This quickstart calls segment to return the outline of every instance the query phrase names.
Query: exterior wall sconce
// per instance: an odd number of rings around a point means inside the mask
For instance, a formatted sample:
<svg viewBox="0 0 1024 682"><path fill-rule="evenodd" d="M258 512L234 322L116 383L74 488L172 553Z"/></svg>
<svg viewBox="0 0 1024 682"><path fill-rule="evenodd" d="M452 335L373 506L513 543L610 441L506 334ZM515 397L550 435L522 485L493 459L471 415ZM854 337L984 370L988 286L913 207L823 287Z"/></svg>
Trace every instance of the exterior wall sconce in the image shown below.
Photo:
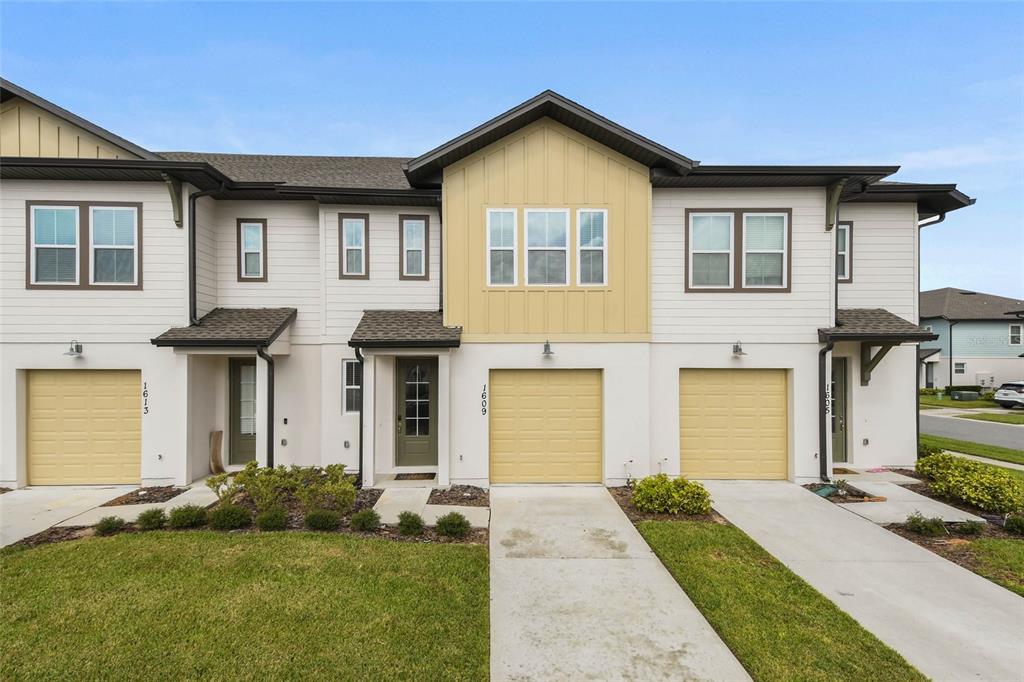
<svg viewBox="0 0 1024 682"><path fill-rule="evenodd" d="M551 347L550 341L546 340L544 343L542 354L543 357L550 357L554 355L554 352Z"/></svg>
<svg viewBox="0 0 1024 682"><path fill-rule="evenodd" d="M741 341L738 341L732 345L732 354L737 357L748 355L743 350Z"/></svg>
<svg viewBox="0 0 1024 682"><path fill-rule="evenodd" d="M72 340L67 351L63 353L64 356L75 357L81 357L83 352L83 347L81 343L77 342L77 340Z"/></svg>

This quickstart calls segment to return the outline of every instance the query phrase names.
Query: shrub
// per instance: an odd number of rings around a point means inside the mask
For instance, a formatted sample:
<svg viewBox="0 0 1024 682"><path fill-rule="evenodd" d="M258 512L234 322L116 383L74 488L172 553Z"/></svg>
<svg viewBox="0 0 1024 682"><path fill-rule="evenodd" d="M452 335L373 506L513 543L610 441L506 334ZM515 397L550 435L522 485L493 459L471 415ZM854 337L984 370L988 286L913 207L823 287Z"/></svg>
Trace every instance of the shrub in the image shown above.
<svg viewBox="0 0 1024 682"><path fill-rule="evenodd" d="M301 468L293 466L291 470L284 467L261 467L254 461L250 461L243 470L236 475L235 479L238 484L248 495L256 507L258 511L265 511L277 506L284 495L295 488L296 477L293 472Z"/></svg>
<svg viewBox="0 0 1024 682"><path fill-rule="evenodd" d="M195 528L205 525L207 513L204 508L197 505L185 505L174 508L170 511L168 519L168 527L176 529Z"/></svg>
<svg viewBox="0 0 1024 682"><path fill-rule="evenodd" d="M981 392L982 388L980 385L951 385L945 389L948 394L954 391L960 391Z"/></svg>
<svg viewBox="0 0 1024 682"><path fill-rule="evenodd" d="M219 504L224 504L230 502L241 489L236 480L226 473L212 475L206 479L206 485L217 496Z"/></svg>
<svg viewBox="0 0 1024 682"><path fill-rule="evenodd" d="M906 528L911 531L918 534L931 537L938 536L946 533L945 525L943 521L940 517L926 518L919 512L915 512L908 516L906 522Z"/></svg>
<svg viewBox="0 0 1024 682"><path fill-rule="evenodd" d="M410 511L404 511L399 514L398 529L401 534L410 536L419 535L423 532L424 526L424 521L420 515Z"/></svg>
<svg viewBox="0 0 1024 682"><path fill-rule="evenodd" d="M632 503L638 510L651 513L677 514L682 513L696 515L710 513L711 501L710 495L702 484L681 478L671 479L665 474L659 474L655 476L649 476L636 482L633 492Z"/></svg>
<svg viewBox="0 0 1024 682"><path fill-rule="evenodd" d="M1003 528L1008 532L1019 535L1024 535L1024 515L1018 514L1008 516L1005 520Z"/></svg>
<svg viewBox="0 0 1024 682"><path fill-rule="evenodd" d="M217 530L234 530L250 525L252 521L252 516L247 508L235 504L228 503L219 505L212 510L209 516L210 527Z"/></svg>
<svg viewBox="0 0 1024 682"><path fill-rule="evenodd" d="M165 525L167 521L167 516L162 508L153 508L140 513L136 522L139 528L144 531L149 531L162 529Z"/></svg>
<svg viewBox="0 0 1024 682"><path fill-rule="evenodd" d="M437 519L436 524L436 529L439 534L450 537L461 538L465 536L470 530L471 526L468 520L461 513L453 511Z"/></svg>
<svg viewBox="0 0 1024 682"><path fill-rule="evenodd" d="M947 454L936 454L917 460L916 471L930 478L932 492L939 496L961 501L984 511L1000 514L1016 512L1024 509L1024 483L1012 476L1007 470Z"/></svg>
<svg viewBox="0 0 1024 682"><path fill-rule="evenodd" d="M983 532L987 524L985 522L981 521L968 520L954 525L954 529L957 533L965 535L977 535Z"/></svg>
<svg viewBox="0 0 1024 682"><path fill-rule="evenodd" d="M365 508L353 514L350 520L350 526L352 530L363 532L370 532L379 528L380 524L380 516L373 508Z"/></svg>
<svg viewBox="0 0 1024 682"><path fill-rule="evenodd" d="M326 509L315 509L306 513L305 518L305 526L311 530L326 531L332 531L337 529L340 524L341 516L337 511Z"/></svg>
<svg viewBox="0 0 1024 682"><path fill-rule="evenodd" d="M97 535L104 536L110 536L122 531L127 523L123 519L117 516L108 516L101 519L95 526L95 531Z"/></svg>
<svg viewBox="0 0 1024 682"><path fill-rule="evenodd" d="M921 442L919 442L917 455L919 459L943 453L943 449L939 447Z"/></svg>
<svg viewBox="0 0 1024 682"><path fill-rule="evenodd" d="M306 510L323 509L331 509L343 514L350 511L355 502L356 492L353 484L345 478L332 480L325 478L320 481L296 490L296 495Z"/></svg>
<svg viewBox="0 0 1024 682"><path fill-rule="evenodd" d="M280 531L285 529L287 524L287 514L283 507L277 506L258 513L255 519L255 523L258 529L265 532L272 531Z"/></svg>

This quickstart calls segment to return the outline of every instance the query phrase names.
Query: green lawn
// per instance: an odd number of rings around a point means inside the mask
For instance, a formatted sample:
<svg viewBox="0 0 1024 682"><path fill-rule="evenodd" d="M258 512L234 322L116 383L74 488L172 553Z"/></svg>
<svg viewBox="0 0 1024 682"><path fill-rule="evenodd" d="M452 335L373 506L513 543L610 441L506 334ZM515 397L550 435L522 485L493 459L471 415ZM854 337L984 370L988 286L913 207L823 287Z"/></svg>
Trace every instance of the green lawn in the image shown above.
<svg viewBox="0 0 1024 682"><path fill-rule="evenodd" d="M231 534L208 532L157 532L73 541L0 554L3 588L0 592L0 679L94 679L127 676L137 679L484 679L488 676L489 624L488 553L483 546L426 544L362 539L344 535L303 533Z"/></svg>
<svg viewBox="0 0 1024 682"><path fill-rule="evenodd" d="M919 404L937 407L962 408L966 409L970 408L993 407L999 407L998 403L992 400L955 401L945 397L926 395L919 395Z"/></svg>
<svg viewBox="0 0 1024 682"><path fill-rule="evenodd" d="M952 439L936 436L921 434L920 439L921 443L948 450L1019 464L1024 464L1024 450L1013 449ZM1018 471L1015 473L1024 473Z"/></svg>
<svg viewBox="0 0 1024 682"><path fill-rule="evenodd" d="M755 680L922 680L926 679L898 655L735 527L710 523L679 521L645 521L637 526L657 555Z"/></svg>
<svg viewBox="0 0 1024 682"><path fill-rule="evenodd" d="M978 413L966 415L955 415L960 418L985 421L1018 425L1024 425L1024 414L1018 413Z"/></svg>
<svg viewBox="0 0 1024 682"><path fill-rule="evenodd" d="M1024 541L1020 540L996 538L983 538L971 542L971 548L978 564L974 566L975 572L995 582L1024 597Z"/></svg>

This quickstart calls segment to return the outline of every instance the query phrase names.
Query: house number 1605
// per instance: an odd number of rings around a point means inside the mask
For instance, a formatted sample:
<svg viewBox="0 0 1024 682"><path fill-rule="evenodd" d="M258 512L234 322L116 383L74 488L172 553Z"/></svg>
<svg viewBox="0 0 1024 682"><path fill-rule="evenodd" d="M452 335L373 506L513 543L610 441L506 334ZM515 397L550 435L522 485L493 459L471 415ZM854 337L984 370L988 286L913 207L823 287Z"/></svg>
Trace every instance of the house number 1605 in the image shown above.
<svg viewBox="0 0 1024 682"><path fill-rule="evenodd" d="M487 412L487 403L488 405L487 396L487 385L484 383L481 395L481 414L486 416Z"/></svg>

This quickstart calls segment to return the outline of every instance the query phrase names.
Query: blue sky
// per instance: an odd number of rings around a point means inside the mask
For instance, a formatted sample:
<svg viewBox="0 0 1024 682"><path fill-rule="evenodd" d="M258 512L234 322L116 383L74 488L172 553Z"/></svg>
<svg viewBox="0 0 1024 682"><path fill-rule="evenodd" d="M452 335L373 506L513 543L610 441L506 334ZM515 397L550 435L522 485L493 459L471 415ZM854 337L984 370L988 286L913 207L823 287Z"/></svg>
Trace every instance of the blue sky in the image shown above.
<svg viewBox="0 0 1024 682"><path fill-rule="evenodd" d="M549 87L702 163L900 164L899 180L956 183L979 203L922 232L922 289L953 286L1024 298L1024 3L970 3L624 4L185 4L0 4L0 72L9 79L149 149L342 155L417 155Z"/></svg>

